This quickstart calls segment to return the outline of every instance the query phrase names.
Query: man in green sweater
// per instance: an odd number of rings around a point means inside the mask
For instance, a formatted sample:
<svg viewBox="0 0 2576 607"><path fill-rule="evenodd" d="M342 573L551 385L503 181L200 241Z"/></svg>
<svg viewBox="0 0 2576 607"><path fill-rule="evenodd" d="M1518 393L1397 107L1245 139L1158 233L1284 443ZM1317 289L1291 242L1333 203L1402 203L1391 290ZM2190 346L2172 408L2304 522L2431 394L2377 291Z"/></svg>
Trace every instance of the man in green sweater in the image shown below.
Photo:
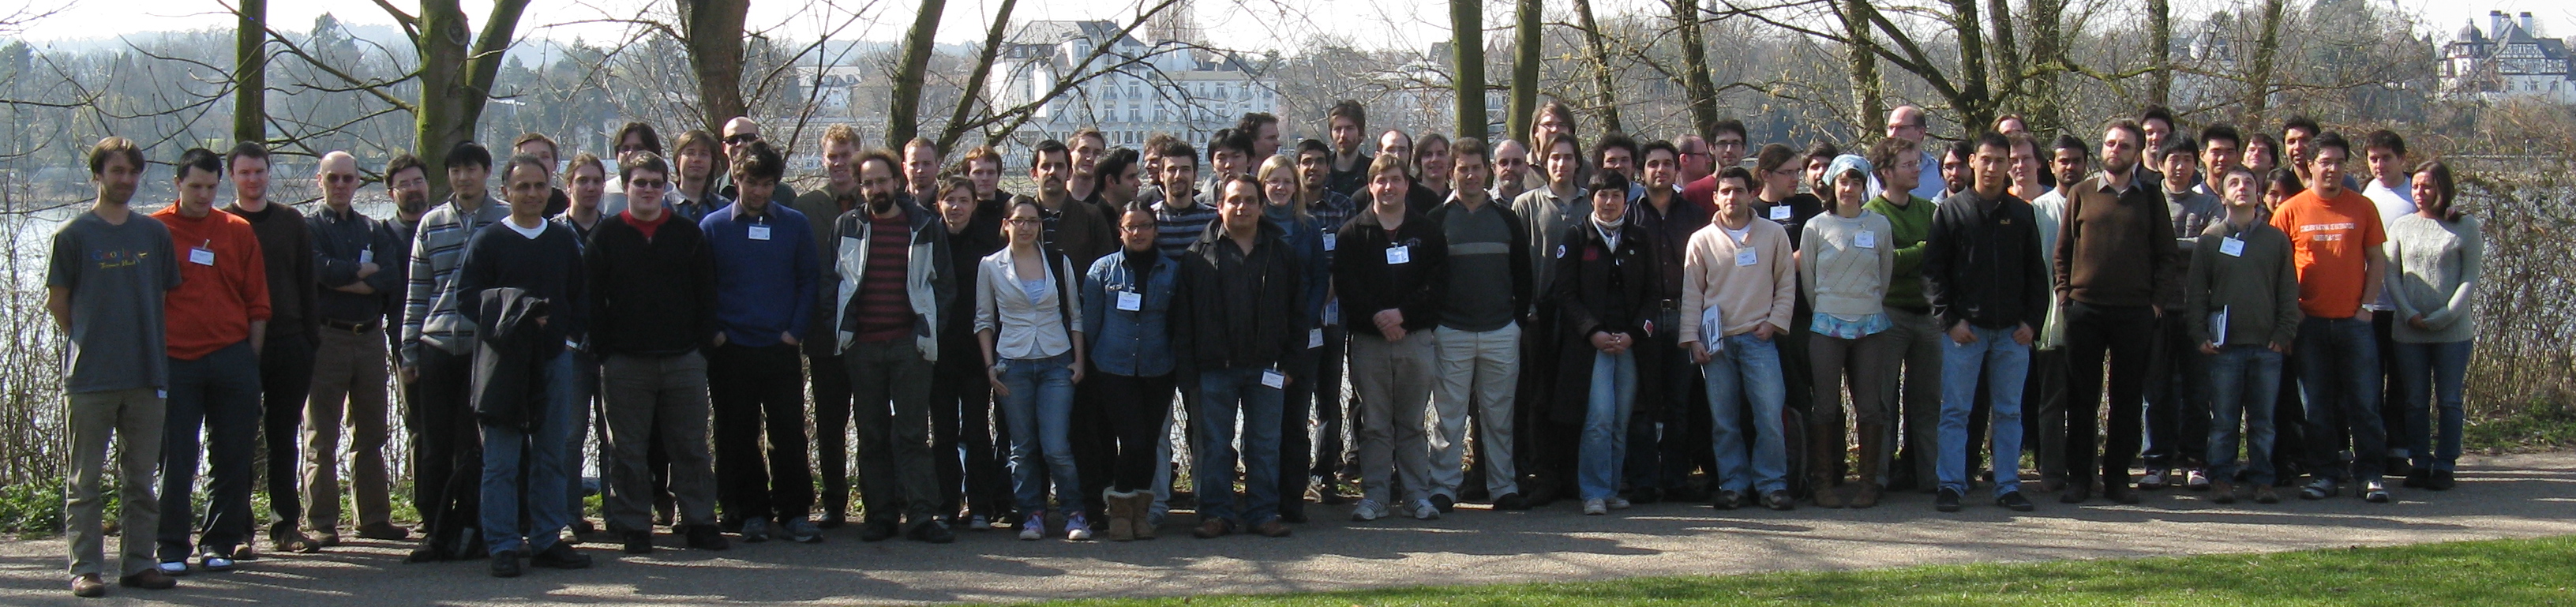
<svg viewBox="0 0 2576 607"><path fill-rule="evenodd" d="M1882 410L1901 411L1903 442L1897 465L1890 468L1891 488L1913 487L1927 491L1934 488L1940 391L1942 369L1941 330L1923 293L1922 266L1937 205L1911 193L1919 183L1923 168L1917 142L1898 137L1884 138L1867 154L1883 190L1864 207L1888 218L1893 228L1889 242L1894 248L1895 266L1883 301L1904 359L1899 401ZM1896 385L1890 385L1882 394L1899 395ZM1895 437L1863 437L1867 440L1891 440ZM1888 373L1891 382L1901 375Z"/></svg>
<svg viewBox="0 0 2576 607"><path fill-rule="evenodd" d="M2187 307L2182 315L2191 341L2208 359L2209 398L2215 415L2208 438L2207 455L2214 503L2233 503L2238 497L2232 484L2238 464L2238 423L2241 416L2254 501L2264 504L2277 503L2272 453L2275 442L2274 408L2283 357L2296 336L2302 314L2297 306L2298 288L2287 234L2262 221L2258 191L2262 180L2243 167L2231 167L2220 179L2225 196L2226 220L2209 224L2199 235L2184 286Z"/></svg>

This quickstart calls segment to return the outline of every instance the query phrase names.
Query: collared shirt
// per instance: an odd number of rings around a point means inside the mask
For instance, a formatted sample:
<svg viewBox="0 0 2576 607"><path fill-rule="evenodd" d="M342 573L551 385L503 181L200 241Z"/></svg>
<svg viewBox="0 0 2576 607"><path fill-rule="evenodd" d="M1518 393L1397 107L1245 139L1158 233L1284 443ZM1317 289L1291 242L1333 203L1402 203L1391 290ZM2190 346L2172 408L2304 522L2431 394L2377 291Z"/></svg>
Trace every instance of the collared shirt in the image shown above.
<svg viewBox="0 0 2576 607"><path fill-rule="evenodd" d="M402 268L396 266L393 255L392 230L351 208L344 212L326 207L306 219L313 236L317 285L316 313L321 319L361 325L373 325L381 321L403 285ZM367 294L344 292L336 287L364 283L374 291ZM362 264L375 264L378 270L364 278L356 277Z"/></svg>

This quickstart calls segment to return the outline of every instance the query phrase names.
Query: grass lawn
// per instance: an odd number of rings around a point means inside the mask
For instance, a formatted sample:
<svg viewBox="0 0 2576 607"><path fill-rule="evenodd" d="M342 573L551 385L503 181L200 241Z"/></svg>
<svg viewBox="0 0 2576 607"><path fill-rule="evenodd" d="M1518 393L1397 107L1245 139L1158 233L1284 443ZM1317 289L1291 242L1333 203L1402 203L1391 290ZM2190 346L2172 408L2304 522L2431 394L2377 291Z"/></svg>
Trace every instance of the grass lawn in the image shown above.
<svg viewBox="0 0 2576 607"><path fill-rule="evenodd" d="M1944 605L2008 607L2031 605L2331 605L2335 606L2576 605L2576 536L2525 540L2482 541L2398 547L2144 559L1917 567L1853 572L1795 572L1716 577L1704 576L1665 577L1579 583L1430 587L1303 594L1048 602L1047 606L1311 606L1324 607L1421 605L1550 606L1713 605Z"/></svg>

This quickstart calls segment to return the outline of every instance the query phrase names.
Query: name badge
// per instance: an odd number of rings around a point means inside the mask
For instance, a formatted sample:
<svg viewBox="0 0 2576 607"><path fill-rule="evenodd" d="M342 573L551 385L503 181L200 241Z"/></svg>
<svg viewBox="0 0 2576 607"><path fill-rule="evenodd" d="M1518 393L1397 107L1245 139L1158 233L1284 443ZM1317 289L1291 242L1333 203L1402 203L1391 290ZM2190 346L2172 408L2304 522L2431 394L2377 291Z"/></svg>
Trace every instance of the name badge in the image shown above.
<svg viewBox="0 0 2576 607"><path fill-rule="evenodd" d="M1756 251L1751 249L1743 249L1736 252L1735 265L1740 267L1747 266L1752 266L1758 264L1758 257Z"/></svg>
<svg viewBox="0 0 2576 607"><path fill-rule="evenodd" d="M771 240L771 227L764 225L751 225L748 232L749 239L759 241L766 241Z"/></svg>
<svg viewBox="0 0 2576 607"><path fill-rule="evenodd" d="M216 258L215 253L210 249L202 247L197 247L190 250L188 260L192 263L205 266L211 266L215 264Z"/></svg>
<svg viewBox="0 0 2576 607"><path fill-rule="evenodd" d="M2224 237L2221 243L2220 252L2231 257L2241 257L2246 243L2241 239L2230 237Z"/></svg>
<svg viewBox="0 0 2576 607"><path fill-rule="evenodd" d="M1769 210L1768 219L1775 221L1784 221L1789 220L1792 216L1792 209L1786 205L1782 204L1771 207Z"/></svg>
<svg viewBox="0 0 2576 607"><path fill-rule="evenodd" d="M1410 259L1409 245L1400 245L1390 247L1386 249L1386 263L1390 265L1397 265L1409 263Z"/></svg>
<svg viewBox="0 0 2576 607"><path fill-rule="evenodd" d="M1324 344L1324 338L1323 331L1319 328L1310 329L1307 342L1307 348L1312 349L1321 348Z"/></svg>
<svg viewBox="0 0 2576 607"><path fill-rule="evenodd" d="M1326 233L1322 235L1323 249L1328 252L1333 251L1337 248L1337 234L1330 233Z"/></svg>
<svg viewBox="0 0 2576 607"><path fill-rule="evenodd" d="M1130 291L1119 291L1117 295L1116 306L1118 310L1132 312L1141 310L1142 299L1141 294Z"/></svg>
<svg viewBox="0 0 2576 607"><path fill-rule="evenodd" d="M1875 231L1864 231L1857 232L1854 239L1855 246L1859 248L1875 248Z"/></svg>
<svg viewBox="0 0 2576 607"><path fill-rule="evenodd" d="M368 263L373 263L374 257L372 250L362 250L359 256L359 263L365 264Z"/></svg>
<svg viewBox="0 0 2576 607"><path fill-rule="evenodd" d="M1262 374L1261 378L1261 382L1264 386L1275 389L1283 388L1286 382L1286 378L1284 374L1275 369L1265 369Z"/></svg>

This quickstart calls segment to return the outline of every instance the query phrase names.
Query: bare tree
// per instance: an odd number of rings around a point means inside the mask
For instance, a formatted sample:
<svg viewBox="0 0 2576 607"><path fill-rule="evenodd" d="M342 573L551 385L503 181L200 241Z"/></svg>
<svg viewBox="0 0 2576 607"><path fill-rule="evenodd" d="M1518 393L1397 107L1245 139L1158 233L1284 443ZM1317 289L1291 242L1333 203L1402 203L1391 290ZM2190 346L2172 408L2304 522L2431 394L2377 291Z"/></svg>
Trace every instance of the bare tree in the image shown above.
<svg viewBox="0 0 2576 607"><path fill-rule="evenodd" d="M267 142L265 97L267 92L266 79L268 32L265 25L267 0L239 0L237 15L236 67L233 77L234 87L233 137L238 142Z"/></svg>
<svg viewBox="0 0 2576 607"><path fill-rule="evenodd" d="M1591 63L1594 92L1594 113L1598 116L1604 131L1625 131L1619 112L1616 79L1610 63L1609 53L1604 35L1594 16L1591 0L1574 0L1578 24Z"/></svg>
<svg viewBox="0 0 2576 607"><path fill-rule="evenodd" d="M1536 111L1543 45L1542 0L1518 0L1515 9L1515 48L1507 123L1508 136L1527 139L1531 132L1533 115Z"/></svg>
<svg viewBox="0 0 2576 607"><path fill-rule="evenodd" d="M888 145L898 145L917 137L919 116L924 78L936 43L935 38L945 6L945 0L921 0L913 22L904 39L894 83L886 136Z"/></svg>
<svg viewBox="0 0 2576 607"><path fill-rule="evenodd" d="M1486 84L1481 0L1450 0L1453 56L1453 70L1456 128L1455 132L1461 137L1485 138L1488 134L1489 125L1485 110L1485 94Z"/></svg>
<svg viewBox="0 0 2576 607"><path fill-rule="evenodd" d="M748 107L742 93L745 23L750 0L676 0L679 13L680 33L695 75L704 129L717 133L724 122L734 117L746 115Z"/></svg>

